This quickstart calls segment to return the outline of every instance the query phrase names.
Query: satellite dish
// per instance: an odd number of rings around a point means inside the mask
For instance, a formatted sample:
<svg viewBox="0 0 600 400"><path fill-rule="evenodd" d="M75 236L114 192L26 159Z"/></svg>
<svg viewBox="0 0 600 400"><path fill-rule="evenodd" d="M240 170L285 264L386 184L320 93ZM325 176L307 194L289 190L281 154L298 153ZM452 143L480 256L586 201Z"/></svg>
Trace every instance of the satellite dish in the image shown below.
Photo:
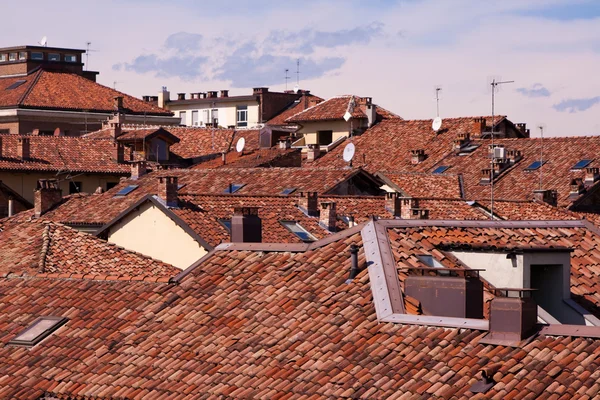
<svg viewBox="0 0 600 400"><path fill-rule="evenodd" d="M442 120L440 117L436 117L433 121L432 125L432 129L436 132L438 132L441 128L442 124Z"/></svg>
<svg viewBox="0 0 600 400"><path fill-rule="evenodd" d="M240 153L244 150L245 144L245 140L243 137L239 139L238 140L236 144L236 150L239 154Z"/></svg>
<svg viewBox="0 0 600 400"><path fill-rule="evenodd" d="M346 162L351 162L355 154L355 147L353 143L348 143L345 147L343 151L343 160Z"/></svg>
<svg viewBox="0 0 600 400"><path fill-rule="evenodd" d="M347 110L343 117L345 121L349 121L352 117L352 114L348 111Z"/></svg>
<svg viewBox="0 0 600 400"><path fill-rule="evenodd" d="M45 36L43 36L39 43L42 46L46 46L47 44L47 37Z"/></svg>
<svg viewBox="0 0 600 400"><path fill-rule="evenodd" d="M298 85L295 85L293 89L294 94L295 93L298 93L300 89Z"/></svg>

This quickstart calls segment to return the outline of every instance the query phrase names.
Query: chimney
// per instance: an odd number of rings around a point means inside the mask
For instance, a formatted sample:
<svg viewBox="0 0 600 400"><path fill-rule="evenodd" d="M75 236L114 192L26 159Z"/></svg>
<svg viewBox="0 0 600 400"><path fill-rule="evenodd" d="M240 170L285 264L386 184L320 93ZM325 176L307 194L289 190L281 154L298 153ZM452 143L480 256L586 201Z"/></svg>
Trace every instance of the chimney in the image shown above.
<svg viewBox="0 0 600 400"><path fill-rule="evenodd" d="M186 94L184 93L179 93L177 94L178 96L178 100L185 100L186 98Z"/></svg>
<svg viewBox="0 0 600 400"><path fill-rule="evenodd" d="M526 128L526 123L516 123L515 125L518 130L526 137L529 137L530 135L530 130Z"/></svg>
<svg viewBox="0 0 600 400"><path fill-rule="evenodd" d="M253 88L253 93L254 95L267 93L268 92L268 88L266 87L256 87L258 88Z"/></svg>
<svg viewBox="0 0 600 400"><path fill-rule="evenodd" d="M353 215L348 215L347 217L348 223L348 227L351 228L355 226L356 225L355 220Z"/></svg>
<svg viewBox="0 0 600 400"><path fill-rule="evenodd" d="M203 92L199 93L199 95L200 97L198 98L205 99L207 98L207 94L206 92Z"/></svg>
<svg viewBox="0 0 600 400"><path fill-rule="evenodd" d="M473 132L475 137L480 137L483 132L485 131L486 127L486 122L485 118L481 117L477 117L479 118L474 118L473 123Z"/></svg>
<svg viewBox="0 0 600 400"><path fill-rule="evenodd" d="M54 130L54 132L53 136L58 137L65 136L63 131L58 127Z"/></svg>
<svg viewBox="0 0 600 400"><path fill-rule="evenodd" d="M534 334L537 328L537 305L531 296L531 289L508 289L496 289L497 292L506 292L506 297L497 296L492 299L490 306L490 313L489 332L481 341L497 343L503 343L506 345L516 344Z"/></svg>
<svg viewBox="0 0 600 400"><path fill-rule="evenodd" d="M404 281L405 294L419 300L424 315L464 318L483 319L483 284L479 277L479 271L470 269L423 268L409 269L411 273ZM414 275L418 272L422 275Z"/></svg>
<svg viewBox="0 0 600 400"><path fill-rule="evenodd" d="M557 197L558 195L556 190L534 190L534 200L540 203L546 203L552 206L557 206Z"/></svg>
<svg viewBox="0 0 600 400"><path fill-rule="evenodd" d="M578 195L584 192L585 190L585 186L583 181L582 178L576 178L571 180L570 187L570 195Z"/></svg>
<svg viewBox="0 0 600 400"><path fill-rule="evenodd" d="M397 192L388 192L385 196L385 210L391 213L395 217L401 217L401 200Z"/></svg>
<svg viewBox="0 0 600 400"><path fill-rule="evenodd" d="M32 136L39 136L40 134L40 130L36 128L37 129L33 129L32 134Z"/></svg>
<svg viewBox="0 0 600 400"><path fill-rule="evenodd" d="M124 158L125 149L123 144L121 143L115 143L117 142L113 143L113 159L118 163L124 163Z"/></svg>
<svg viewBox="0 0 600 400"><path fill-rule="evenodd" d="M312 162L316 160L320 155L320 146L317 144L310 144L308 145L307 156L307 162Z"/></svg>
<svg viewBox="0 0 600 400"><path fill-rule="evenodd" d="M288 139L284 139L279 141L279 148L283 150L291 148L291 141Z"/></svg>
<svg viewBox="0 0 600 400"><path fill-rule="evenodd" d="M114 110L120 112L123 110L123 97L121 96L117 96L115 97L114 98Z"/></svg>
<svg viewBox="0 0 600 400"><path fill-rule="evenodd" d="M337 215L336 208L336 203L331 201L322 202L320 211L319 224L326 229L331 232L336 232Z"/></svg>
<svg viewBox="0 0 600 400"><path fill-rule="evenodd" d="M513 165L517 162L521 160L522 156L521 151L519 150L507 149L506 152L506 157L509 161L510 164Z"/></svg>
<svg viewBox="0 0 600 400"><path fill-rule="evenodd" d="M258 243L262 241L262 223L260 218L258 215L258 207L235 207L233 216L231 220L231 242Z"/></svg>
<svg viewBox="0 0 600 400"><path fill-rule="evenodd" d="M211 98L215 98L217 97L217 93L219 92L215 91L208 91L208 97Z"/></svg>
<svg viewBox="0 0 600 400"><path fill-rule="evenodd" d="M398 197L398 199L400 203L400 208L401 212L400 215L402 219L412 219L411 216L411 209L419 207L418 206L418 200L411 197ZM386 199L387 201L387 196Z"/></svg>
<svg viewBox="0 0 600 400"><path fill-rule="evenodd" d="M220 97L229 97L228 94L229 90L221 90L220 93Z"/></svg>
<svg viewBox="0 0 600 400"><path fill-rule="evenodd" d="M463 133L458 133L456 138L454 141L454 151L459 152L464 146L470 142L470 134L465 132L461 132Z"/></svg>
<svg viewBox="0 0 600 400"><path fill-rule="evenodd" d="M30 159L30 139L25 137L21 137L23 138L18 138L17 157L21 160L26 160Z"/></svg>
<svg viewBox="0 0 600 400"><path fill-rule="evenodd" d="M222 157L222 165L226 165L226 153L225 151L221 153Z"/></svg>
<svg viewBox="0 0 600 400"><path fill-rule="evenodd" d="M14 200L12 196L9 196L8 199L8 217L12 217L14 214Z"/></svg>
<svg viewBox="0 0 600 400"><path fill-rule="evenodd" d="M586 168L585 181L584 179L585 184L592 184L596 182L600 176L600 168L596 167L588 167Z"/></svg>
<svg viewBox="0 0 600 400"><path fill-rule="evenodd" d="M346 283L350 283L358 274L360 270L358 262L358 256L359 248L356 244L352 244L349 249L350 255L350 263L351 265L350 269L349 278L346 282Z"/></svg>
<svg viewBox="0 0 600 400"><path fill-rule="evenodd" d="M190 94L190 98L192 99L196 99L196 93L191 92Z"/></svg>
<svg viewBox="0 0 600 400"><path fill-rule="evenodd" d="M130 179L135 180L139 179L142 176L146 174L147 170L147 168L146 161L142 160L140 161L134 161L131 165L131 175Z"/></svg>
<svg viewBox="0 0 600 400"><path fill-rule="evenodd" d="M158 107L163 108L165 108L166 103L170 102L170 92L168 91L166 86L163 86L161 92L159 92L157 102Z"/></svg>
<svg viewBox="0 0 600 400"><path fill-rule="evenodd" d="M62 200L62 190L59 188L57 179L40 179L39 184L40 188L34 192L34 209L35 217L38 218L41 216Z"/></svg>
<svg viewBox="0 0 600 400"><path fill-rule="evenodd" d="M423 149L419 149L417 150L411 150L411 163L414 164L418 164L424 161L425 159L425 153Z"/></svg>
<svg viewBox="0 0 600 400"><path fill-rule="evenodd" d="M318 216L318 197L317 192L300 192L298 202L298 206L303 212L309 216Z"/></svg>
<svg viewBox="0 0 600 400"><path fill-rule="evenodd" d="M178 178L175 176L163 176L158 178L158 197L163 200L167 207L178 207L178 199L177 195L178 185Z"/></svg>
<svg viewBox="0 0 600 400"><path fill-rule="evenodd" d="M370 127L374 125L376 121L377 116L376 109L376 105L371 103L371 98L367 98L366 108L365 112L367 116L368 122L368 127Z"/></svg>
<svg viewBox="0 0 600 400"><path fill-rule="evenodd" d="M492 178L492 170L489 168L483 168L485 169L481 169L480 182L480 184L489 184Z"/></svg>

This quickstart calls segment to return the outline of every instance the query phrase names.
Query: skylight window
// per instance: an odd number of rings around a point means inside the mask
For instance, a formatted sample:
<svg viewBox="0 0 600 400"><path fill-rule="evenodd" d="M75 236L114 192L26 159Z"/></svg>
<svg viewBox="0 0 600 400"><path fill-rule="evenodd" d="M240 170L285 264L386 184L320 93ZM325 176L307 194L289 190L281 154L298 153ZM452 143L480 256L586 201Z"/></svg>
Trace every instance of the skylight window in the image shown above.
<svg viewBox="0 0 600 400"><path fill-rule="evenodd" d="M436 174L441 174L443 173L451 167L448 166L439 166L431 173Z"/></svg>
<svg viewBox="0 0 600 400"><path fill-rule="evenodd" d="M12 90L17 88L23 84L26 83L26 80L18 80L6 88L6 90Z"/></svg>
<svg viewBox="0 0 600 400"><path fill-rule="evenodd" d="M280 193L283 195L288 195L296 191L296 188L286 188Z"/></svg>
<svg viewBox="0 0 600 400"><path fill-rule="evenodd" d="M539 161L535 161L526 168L524 169L527 171L531 171L539 169L545 162L543 164L542 162L538 160Z"/></svg>
<svg viewBox="0 0 600 400"><path fill-rule="evenodd" d="M229 232L231 232L231 219L219 219L218 222L225 227L225 229Z"/></svg>
<svg viewBox="0 0 600 400"><path fill-rule="evenodd" d="M120 191L116 193L115 197L121 197L126 196L133 191L138 188L138 185L129 185L129 186L122 188Z"/></svg>
<svg viewBox="0 0 600 400"><path fill-rule="evenodd" d="M583 159L578 162L572 167L570 168L573 170L579 170L584 168L589 165L592 161L591 159Z"/></svg>
<svg viewBox="0 0 600 400"><path fill-rule="evenodd" d="M236 192L246 185L244 184L231 184L222 192L231 194Z"/></svg>
<svg viewBox="0 0 600 400"><path fill-rule="evenodd" d="M32 347L47 337L68 321L68 319L63 317L45 316L37 319L27 328L16 336L16 337L8 342L9 344Z"/></svg>
<svg viewBox="0 0 600 400"><path fill-rule="evenodd" d="M312 242L318 240L296 221L280 221L282 225L293 233L300 239L305 242Z"/></svg>

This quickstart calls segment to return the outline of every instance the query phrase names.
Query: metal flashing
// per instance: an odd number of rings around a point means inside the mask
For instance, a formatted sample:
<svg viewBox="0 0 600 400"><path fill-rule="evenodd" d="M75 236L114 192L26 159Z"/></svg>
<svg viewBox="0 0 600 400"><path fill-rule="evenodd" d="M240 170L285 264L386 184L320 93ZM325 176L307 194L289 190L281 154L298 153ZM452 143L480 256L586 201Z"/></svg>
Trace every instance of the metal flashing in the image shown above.
<svg viewBox="0 0 600 400"><path fill-rule="evenodd" d="M489 321L484 319L459 318L453 317L419 315L414 315L399 313L395 313L380 320L383 322L399 323L408 324L430 326L442 327L461 328L485 331L489 331Z"/></svg>

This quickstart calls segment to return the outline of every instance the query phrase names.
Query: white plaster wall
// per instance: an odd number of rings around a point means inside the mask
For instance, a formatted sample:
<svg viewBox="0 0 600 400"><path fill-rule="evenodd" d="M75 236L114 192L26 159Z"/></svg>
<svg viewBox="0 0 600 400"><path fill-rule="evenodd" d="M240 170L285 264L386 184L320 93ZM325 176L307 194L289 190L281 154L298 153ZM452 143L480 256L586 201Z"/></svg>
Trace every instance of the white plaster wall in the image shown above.
<svg viewBox="0 0 600 400"><path fill-rule="evenodd" d="M524 283L523 262L523 257L518 254L515 260L505 258L507 253L473 252L456 251L451 253L467 266L473 269L485 269L480 272L480 276L491 284L496 287L509 288L522 288Z"/></svg>

